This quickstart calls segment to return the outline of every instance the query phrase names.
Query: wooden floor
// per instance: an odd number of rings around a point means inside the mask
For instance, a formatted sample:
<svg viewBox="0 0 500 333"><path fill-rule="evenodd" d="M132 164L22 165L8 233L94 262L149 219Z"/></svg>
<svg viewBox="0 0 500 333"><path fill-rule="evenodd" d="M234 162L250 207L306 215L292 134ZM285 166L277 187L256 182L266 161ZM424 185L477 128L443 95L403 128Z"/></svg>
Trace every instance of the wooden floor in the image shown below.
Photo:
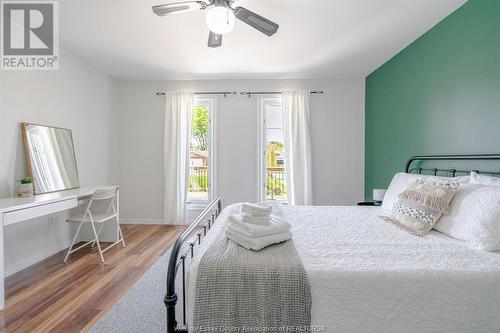
<svg viewBox="0 0 500 333"><path fill-rule="evenodd" d="M95 251L86 248L71 255L67 265L63 263L65 252L61 252L6 279L6 308L0 312L0 332L80 332L89 330L112 306L158 259L172 244L185 227L179 226L123 225L123 231L127 247L116 246L104 254L106 262L101 264L98 255Z"/></svg>

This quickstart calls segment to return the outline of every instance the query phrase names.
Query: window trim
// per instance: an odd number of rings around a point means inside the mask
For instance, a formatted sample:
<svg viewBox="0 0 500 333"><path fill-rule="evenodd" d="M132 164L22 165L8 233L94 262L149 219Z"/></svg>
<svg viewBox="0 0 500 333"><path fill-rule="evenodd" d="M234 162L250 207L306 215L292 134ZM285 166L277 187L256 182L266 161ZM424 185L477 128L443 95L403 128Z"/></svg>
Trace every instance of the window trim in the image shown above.
<svg viewBox="0 0 500 333"><path fill-rule="evenodd" d="M216 150L215 146L216 138L216 101L214 97L201 95L199 96L195 96L193 103L192 108L199 106L207 106L209 112L208 119L209 123L208 130L208 139L209 143L208 148L208 200L193 200L187 199L188 210L195 210L202 209L207 205L215 198L216 190L216 158Z"/></svg>
<svg viewBox="0 0 500 333"><path fill-rule="evenodd" d="M269 202L286 205L288 201L277 200L271 201L267 200L266 191L266 175L267 171L266 164L266 145L267 141L265 107L267 105L273 105L283 107L282 99L280 95L277 94L270 97L266 97L260 98L259 103L260 110L258 113L258 126L257 163L258 167L257 178L257 190L258 200L261 202Z"/></svg>

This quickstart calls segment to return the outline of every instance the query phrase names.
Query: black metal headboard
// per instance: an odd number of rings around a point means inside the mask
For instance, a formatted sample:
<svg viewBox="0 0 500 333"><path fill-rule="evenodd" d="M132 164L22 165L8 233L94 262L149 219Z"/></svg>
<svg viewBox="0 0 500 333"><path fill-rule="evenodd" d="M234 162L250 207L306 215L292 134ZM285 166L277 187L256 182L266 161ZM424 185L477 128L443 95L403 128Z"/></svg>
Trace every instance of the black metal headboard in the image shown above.
<svg viewBox="0 0 500 333"><path fill-rule="evenodd" d="M453 177L454 177L458 174L468 174L472 171L483 174L500 177L500 165L498 171L485 170L481 170L477 168L474 168L467 170L451 168L435 168L437 167L429 168L430 167L423 168L419 166L418 167L414 166L417 162L434 161L500 161L500 154L472 154L470 155L430 155L414 156L407 160L405 171L408 173L421 173L427 172L436 175L440 172L447 173Z"/></svg>

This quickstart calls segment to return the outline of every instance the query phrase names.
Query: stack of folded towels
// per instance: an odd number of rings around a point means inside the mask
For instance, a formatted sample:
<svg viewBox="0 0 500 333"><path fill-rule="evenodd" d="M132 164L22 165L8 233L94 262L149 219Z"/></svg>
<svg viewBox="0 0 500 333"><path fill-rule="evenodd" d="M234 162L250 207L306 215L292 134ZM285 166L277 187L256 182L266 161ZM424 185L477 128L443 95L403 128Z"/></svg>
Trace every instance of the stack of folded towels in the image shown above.
<svg viewBox="0 0 500 333"><path fill-rule="evenodd" d="M264 203L253 204L244 202L241 206L241 211L237 214L231 214L228 219L229 223L225 233L226 237L247 249L256 250L260 250L270 245L283 242L291 239L292 237L290 230L291 225L280 216L273 214L272 206Z"/></svg>

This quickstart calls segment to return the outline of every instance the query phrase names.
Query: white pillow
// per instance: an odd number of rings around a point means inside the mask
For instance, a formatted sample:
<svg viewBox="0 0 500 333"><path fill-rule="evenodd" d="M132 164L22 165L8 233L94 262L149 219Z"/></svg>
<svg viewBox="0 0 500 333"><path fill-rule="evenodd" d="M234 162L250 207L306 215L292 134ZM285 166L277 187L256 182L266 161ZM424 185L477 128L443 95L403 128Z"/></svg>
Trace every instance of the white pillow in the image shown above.
<svg viewBox="0 0 500 333"><path fill-rule="evenodd" d="M500 250L500 187L496 186L489 186L478 184L463 184L457 191L451 205L451 214L443 216L433 228L454 238L464 241L472 248L481 250L492 251Z"/></svg>
<svg viewBox="0 0 500 333"><path fill-rule="evenodd" d="M475 172L471 172L471 178L470 183L494 186L500 186L500 178L496 177L488 176L479 174Z"/></svg>
<svg viewBox="0 0 500 333"><path fill-rule="evenodd" d="M408 188L409 184L419 179L427 179L441 181L453 181L457 182L461 184L469 182L471 176L465 176L450 178L452 177L442 177L425 175L417 174L401 173L397 173L393 178L388 188L383 200L381 208L383 210L386 212L391 212L395 203L399 200L399 194Z"/></svg>

